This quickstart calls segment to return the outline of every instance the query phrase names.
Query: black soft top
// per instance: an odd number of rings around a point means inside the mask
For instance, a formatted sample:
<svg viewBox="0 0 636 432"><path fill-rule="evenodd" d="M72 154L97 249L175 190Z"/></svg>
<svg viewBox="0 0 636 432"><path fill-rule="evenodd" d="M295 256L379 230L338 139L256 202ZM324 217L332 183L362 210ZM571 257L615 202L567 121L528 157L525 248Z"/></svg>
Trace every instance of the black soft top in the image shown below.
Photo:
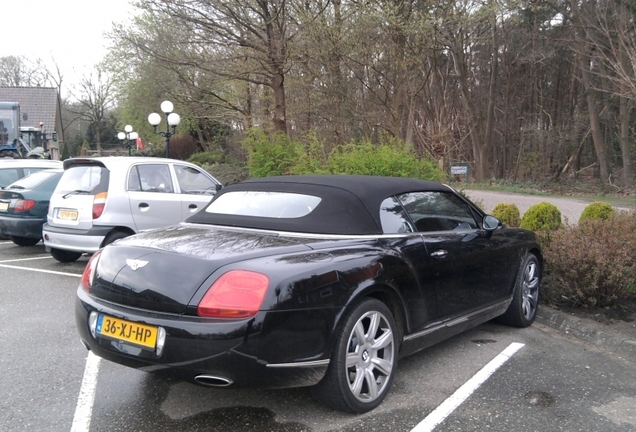
<svg viewBox="0 0 636 432"><path fill-rule="evenodd" d="M207 213L205 209L188 218L185 222L282 231L323 234L356 235L382 234L379 208L382 201L388 197L414 191L450 191L450 188L442 184L423 180L391 177L340 175L317 175L315 176L284 176L253 179L225 187L214 196L213 202L224 194L235 191L290 192L317 196L321 198L320 204L309 214L298 218L273 218Z"/></svg>

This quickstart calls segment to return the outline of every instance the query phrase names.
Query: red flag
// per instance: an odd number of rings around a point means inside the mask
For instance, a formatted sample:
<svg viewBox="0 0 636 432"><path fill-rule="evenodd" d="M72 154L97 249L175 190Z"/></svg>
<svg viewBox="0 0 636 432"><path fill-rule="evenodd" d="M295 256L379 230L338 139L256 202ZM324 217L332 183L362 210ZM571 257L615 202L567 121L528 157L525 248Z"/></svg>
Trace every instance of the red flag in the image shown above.
<svg viewBox="0 0 636 432"><path fill-rule="evenodd" d="M136 141L136 145L138 150L143 150L144 148L143 143L140 137L138 137Z"/></svg>

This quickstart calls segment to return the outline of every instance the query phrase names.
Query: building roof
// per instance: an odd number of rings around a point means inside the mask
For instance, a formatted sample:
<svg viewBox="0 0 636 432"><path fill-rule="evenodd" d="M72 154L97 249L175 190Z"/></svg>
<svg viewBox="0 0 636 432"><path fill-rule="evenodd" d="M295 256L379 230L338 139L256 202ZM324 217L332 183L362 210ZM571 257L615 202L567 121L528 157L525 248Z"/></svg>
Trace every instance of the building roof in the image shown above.
<svg viewBox="0 0 636 432"><path fill-rule="evenodd" d="M58 93L57 88L49 87L0 87L0 101L7 102L17 102L20 104L21 120L21 126L26 127L40 127L40 122L44 122L44 129L51 131L56 130L56 112L58 101Z"/></svg>

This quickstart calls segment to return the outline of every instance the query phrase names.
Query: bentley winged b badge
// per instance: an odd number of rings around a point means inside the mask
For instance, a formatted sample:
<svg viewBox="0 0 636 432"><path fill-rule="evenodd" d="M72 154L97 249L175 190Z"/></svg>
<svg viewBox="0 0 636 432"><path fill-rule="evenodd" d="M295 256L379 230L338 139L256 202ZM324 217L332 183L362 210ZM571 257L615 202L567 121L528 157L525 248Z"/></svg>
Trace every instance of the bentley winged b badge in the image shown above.
<svg viewBox="0 0 636 432"><path fill-rule="evenodd" d="M139 260L133 259L126 259L126 264L134 271L135 271L139 268L143 267L148 264L148 261Z"/></svg>

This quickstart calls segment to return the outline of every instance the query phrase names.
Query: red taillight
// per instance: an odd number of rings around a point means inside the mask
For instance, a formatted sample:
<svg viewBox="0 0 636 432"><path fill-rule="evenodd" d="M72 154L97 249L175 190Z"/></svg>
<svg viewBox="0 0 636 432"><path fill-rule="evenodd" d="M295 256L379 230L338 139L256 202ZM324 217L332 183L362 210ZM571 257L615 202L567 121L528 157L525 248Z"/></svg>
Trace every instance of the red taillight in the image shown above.
<svg viewBox="0 0 636 432"><path fill-rule="evenodd" d="M93 254L86 266L82 275L81 282L82 289L87 292L90 292L90 288L93 282L94 275L95 273L95 269L97 265L99 255L100 255L101 251L97 251L97 252Z"/></svg>
<svg viewBox="0 0 636 432"><path fill-rule="evenodd" d="M14 212L25 212L29 210L35 206L36 205L36 201L32 200L18 200L15 205L14 208Z"/></svg>
<svg viewBox="0 0 636 432"><path fill-rule="evenodd" d="M102 192L95 195L93 205L92 213L93 219L97 219L98 218L102 215L105 205L107 196L107 192Z"/></svg>
<svg viewBox="0 0 636 432"><path fill-rule="evenodd" d="M222 318L246 318L256 315L262 303L270 281L267 276L260 273L242 270L233 270L224 274L211 286L198 305L197 312L199 316Z"/></svg>

